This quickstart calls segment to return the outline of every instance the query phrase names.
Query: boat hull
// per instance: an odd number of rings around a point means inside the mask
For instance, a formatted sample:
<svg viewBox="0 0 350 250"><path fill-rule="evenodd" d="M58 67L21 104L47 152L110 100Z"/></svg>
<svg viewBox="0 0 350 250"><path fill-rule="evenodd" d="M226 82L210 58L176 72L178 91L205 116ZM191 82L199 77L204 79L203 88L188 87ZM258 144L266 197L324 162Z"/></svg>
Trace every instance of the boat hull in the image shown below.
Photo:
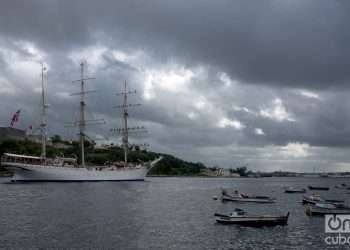
<svg viewBox="0 0 350 250"><path fill-rule="evenodd" d="M145 167L131 168L123 168L115 170L99 170L95 168L89 168L91 169L83 168L67 167L47 166L26 164L12 163L3 163L4 167L14 172L14 177L13 175L12 181L16 182L17 181L45 181L65 182L86 181L143 181L149 169Z"/></svg>
<svg viewBox="0 0 350 250"><path fill-rule="evenodd" d="M302 190L285 190L285 193L306 193L306 190L304 189Z"/></svg>
<svg viewBox="0 0 350 250"><path fill-rule="evenodd" d="M275 201L273 199L269 198L270 199L256 198L241 198L235 197L223 196L222 199L222 201L238 202L255 203L274 203Z"/></svg>
<svg viewBox="0 0 350 250"><path fill-rule="evenodd" d="M310 199L307 197L303 197L302 202L303 205L308 204L315 205L317 203L327 203L337 205L341 205L345 202L342 200L332 200L326 199L328 200L318 199L319 200L314 199Z"/></svg>
<svg viewBox="0 0 350 250"><path fill-rule="evenodd" d="M287 216L275 217L256 216L256 217L241 216L237 217L219 217L215 220L219 223L224 224L235 224L245 226L259 227L268 226L287 225L288 221L288 214Z"/></svg>
<svg viewBox="0 0 350 250"><path fill-rule="evenodd" d="M305 210L306 215L311 216L324 216L328 214L334 214L332 215L341 214L350 214L350 209L333 209L321 208L311 207L307 207Z"/></svg>
<svg viewBox="0 0 350 250"><path fill-rule="evenodd" d="M309 190L315 190L324 191L328 191L329 189L329 187L320 187L312 186L308 186Z"/></svg>

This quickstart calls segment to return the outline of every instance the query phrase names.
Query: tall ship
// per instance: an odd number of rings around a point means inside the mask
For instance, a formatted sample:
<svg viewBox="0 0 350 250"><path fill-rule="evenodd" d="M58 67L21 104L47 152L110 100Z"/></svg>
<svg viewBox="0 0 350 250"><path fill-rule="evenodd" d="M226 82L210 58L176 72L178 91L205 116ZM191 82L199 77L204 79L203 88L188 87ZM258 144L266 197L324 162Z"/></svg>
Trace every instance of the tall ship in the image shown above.
<svg viewBox="0 0 350 250"><path fill-rule="evenodd" d="M14 173L12 180L13 182L20 181L143 181L148 171L162 158L160 157L150 162L137 162L139 163L128 162L129 138L129 133L144 128L140 127L132 128L128 127L128 108L136 105L128 104L128 95L137 92L128 90L126 82L124 84L124 91L118 94L124 98L123 104L115 107L123 109L123 128L113 130L122 135L122 141L124 152L124 161L122 164L118 163L108 162L101 166L90 165L85 163L85 153L84 144L86 137L85 128L89 121L85 119L85 96L89 91L85 91L85 82L92 79L84 77L84 62L81 63L81 79L73 82L80 82L80 92L75 94L80 96L80 119L76 124L79 128L80 160L79 165L76 158L68 158L62 157L48 158L46 155L47 133L47 125L46 118L48 106L46 102L44 79L45 66L42 63L41 76L42 83L41 100L41 123L40 127L41 135L41 156L22 155L10 153L4 153L1 159L1 165Z"/></svg>

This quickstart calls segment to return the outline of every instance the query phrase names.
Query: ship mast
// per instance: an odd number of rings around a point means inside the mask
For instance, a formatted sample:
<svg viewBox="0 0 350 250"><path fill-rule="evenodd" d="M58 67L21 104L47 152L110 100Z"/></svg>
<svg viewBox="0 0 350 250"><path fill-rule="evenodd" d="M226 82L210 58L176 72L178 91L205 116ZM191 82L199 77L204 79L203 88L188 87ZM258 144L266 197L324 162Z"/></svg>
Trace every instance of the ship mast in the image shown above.
<svg viewBox="0 0 350 250"><path fill-rule="evenodd" d="M85 167L85 151L84 147L85 137L85 105L84 98L85 100L84 85L84 64L83 62L80 64L81 68L81 91L80 108L80 112L79 131L80 142L81 152L81 166L84 167Z"/></svg>
<svg viewBox="0 0 350 250"><path fill-rule="evenodd" d="M127 167L128 155L128 128L127 130L128 126L127 120L128 116L127 99L128 94L127 93L127 84L125 80L124 85L124 110L123 114L124 122L123 137L122 142L123 140L124 154L124 167Z"/></svg>
<svg viewBox="0 0 350 250"><path fill-rule="evenodd" d="M81 167L85 167L85 151L84 144L86 135L85 133L85 129L86 125L96 124L100 124L104 120L102 119L90 120L86 120L85 117L85 95L92 92L96 92L94 91L85 91L85 82L89 80L96 79L94 78L88 78L83 74L85 74L84 69L85 63L81 61L80 65L81 69L80 75L81 73L81 79L72 82L79 82L80 84L80 92L72 94L70 95L80 95L80 117L78 122L79 130L79 137L81 156Z"/></svg>
<svg viewBox="0 0 350 250"><path fill-rule="evenodd" d="M124 91L120 93L117 93L117 96L123 96L123 104L121 105L116 106L113 108L119 108L123 110L123 128L113 129L111 130L118 133L122 135L122 143L124 151L124 167L128 167L128 153L130 144L129 143L129 134L132 133L142 133L147 132L143 126L141 127L128 127L128 108L133 107L139 106L142 104L128 104L128 95L132 94L136 94L136 90L130 91L129 91L127 86L127 82L125 80L124 85ZM145 144L143 145L139 145L142 146L148 146Z"/></svg>
<svg viewBox="0 0 350 250"><path fill-rule="evenodd" d="M44 80L44 73L46 70L46 68L42 62L41 64L41 69L42 93L42 103L41 124L41 136L42 148L41 157L43 160L45 164L46 160L46 148L47 136L46 125L47 127L46 118L46 111L48 107L48 106L46 103L45 91Z"/></svg>

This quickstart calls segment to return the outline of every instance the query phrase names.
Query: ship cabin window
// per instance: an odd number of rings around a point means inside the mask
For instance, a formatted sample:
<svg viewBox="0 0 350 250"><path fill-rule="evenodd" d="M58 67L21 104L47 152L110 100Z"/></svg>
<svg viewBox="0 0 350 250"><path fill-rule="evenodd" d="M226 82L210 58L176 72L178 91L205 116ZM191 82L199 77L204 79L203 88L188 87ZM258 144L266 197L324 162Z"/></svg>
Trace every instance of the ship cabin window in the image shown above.
<svg viewBox="0 0 350 250"><path fill-rule="evenodd" d="M31 164L40 165L42 163L42 159L38 157L29 157L13 155L3 155L2 157L2 161L5 162L11 162L18 163Z"/></svg>

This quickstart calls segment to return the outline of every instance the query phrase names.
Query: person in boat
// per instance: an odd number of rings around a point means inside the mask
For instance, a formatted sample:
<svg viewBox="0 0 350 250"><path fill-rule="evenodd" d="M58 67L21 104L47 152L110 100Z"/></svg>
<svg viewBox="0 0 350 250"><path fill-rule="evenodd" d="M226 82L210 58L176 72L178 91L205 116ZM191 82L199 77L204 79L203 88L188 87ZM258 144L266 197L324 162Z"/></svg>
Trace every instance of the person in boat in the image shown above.
<svg viewBox="0 0 350 250"><path fill-rule="evenodd" d="M221 192L223 196L224 195L227 195L227 191L226 190L222 188Z"/></svg>
<svg viewBox="0 0 350 250"><path fill-rule="evenodd" d="M240 198L243 198L239 192L237 191L239 190L235 190L234 193L234 195Z"/></svg>
<svg viewBox="0 0 350 250"><path fill-rule="evenodd" d="M237 190L234 191L235 196L239 197L240 198L249 198L249 196L245 194L241 193Z"/></svg>

